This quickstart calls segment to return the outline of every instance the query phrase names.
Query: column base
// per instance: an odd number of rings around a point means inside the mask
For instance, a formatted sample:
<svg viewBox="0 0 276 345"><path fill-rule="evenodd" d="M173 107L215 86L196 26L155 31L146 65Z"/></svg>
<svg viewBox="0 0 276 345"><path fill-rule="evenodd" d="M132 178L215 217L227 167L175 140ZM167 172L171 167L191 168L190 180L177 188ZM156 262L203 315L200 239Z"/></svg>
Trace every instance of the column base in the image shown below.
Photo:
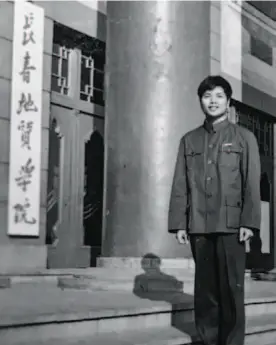
<svg viewBox="0 0 276 345"><path fill-rule="evenodd" d="M90 267L91 246L82 246L74 249L72 252L68 250L67 252L62 248L58 246L54 247L55 246L48 246L47 268L55 269L60 268L85 268Z"/></svg>
<svg viewBox="0 0 276 345"><path fill-rule="evenodd" d="M41 270L45 270L46 266L47 258L47 247L44 245L14 245L6 244L0 246L0 274L15 274L30 273L34 273Z"/></svg>

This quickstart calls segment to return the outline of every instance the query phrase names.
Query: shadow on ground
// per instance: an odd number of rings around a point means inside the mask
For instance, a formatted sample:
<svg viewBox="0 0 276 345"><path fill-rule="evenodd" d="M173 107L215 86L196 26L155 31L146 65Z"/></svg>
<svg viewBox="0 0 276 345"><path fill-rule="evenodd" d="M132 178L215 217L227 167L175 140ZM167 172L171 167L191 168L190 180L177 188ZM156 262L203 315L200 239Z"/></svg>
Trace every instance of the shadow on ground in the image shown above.
<svg viewBox="0 0 276 345"><path fill-rule="evenodd" d="M183 292L183 282L178 280L173 276L167 274L161 271L161 258L151 253L145 255L141 261L141 266L145 273L143 273L135 277L134 284L133 293L140 298L147 299L154 301L163 301L171 304L172 309L171 318L171 325L180 331L189 335L193 343L199 340L194 326L193 317L193 296Z"/></svg>

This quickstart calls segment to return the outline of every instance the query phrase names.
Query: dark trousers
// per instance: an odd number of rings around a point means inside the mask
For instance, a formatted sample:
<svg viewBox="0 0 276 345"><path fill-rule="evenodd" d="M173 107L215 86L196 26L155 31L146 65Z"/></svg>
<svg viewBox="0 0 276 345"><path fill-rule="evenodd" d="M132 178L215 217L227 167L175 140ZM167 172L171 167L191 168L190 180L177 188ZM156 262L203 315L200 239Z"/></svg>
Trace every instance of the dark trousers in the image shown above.
<svg viewBox="0 0 276 345"><path fill-rule="evenodd" d="M211 234L209 235L191 235L190 238L191 247L195 262L195 285L194 298L195 320L198 333L205 345L244 345L245 327L244 286L245 260L245 245L238 240L238 234Z"/></svg>

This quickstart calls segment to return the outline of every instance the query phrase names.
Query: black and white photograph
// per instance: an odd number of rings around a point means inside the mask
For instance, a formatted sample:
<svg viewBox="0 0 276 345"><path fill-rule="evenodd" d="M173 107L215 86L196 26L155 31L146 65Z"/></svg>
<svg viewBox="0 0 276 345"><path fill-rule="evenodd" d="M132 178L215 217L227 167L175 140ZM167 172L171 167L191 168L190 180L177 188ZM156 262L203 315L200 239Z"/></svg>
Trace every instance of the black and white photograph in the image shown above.
<svg viewBox="0 0 276 345"><path fill-rule="evenodd" d="M276 345L276 1L214 0L120 0L0 0L0 345Z"/></svg>

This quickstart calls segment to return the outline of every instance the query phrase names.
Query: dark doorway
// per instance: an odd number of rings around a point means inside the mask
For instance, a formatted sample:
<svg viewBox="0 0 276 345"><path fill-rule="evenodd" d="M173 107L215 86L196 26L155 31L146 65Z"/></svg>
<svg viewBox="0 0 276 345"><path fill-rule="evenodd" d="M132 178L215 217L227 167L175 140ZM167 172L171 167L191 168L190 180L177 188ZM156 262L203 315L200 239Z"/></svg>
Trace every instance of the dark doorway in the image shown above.
<svg viewBox="0 0 276 345"><path fill-rule="evenodd" d="M84 190L83 213L84 243L85 246L91 246L91 259L90 266L96 266L96 258L101 254L102 232L102 221L103 199L103 181L104 159L104 140L101 134L98 131L94 131L85 145L85 167Z"/></svg>
<svg viewBox="0 0 276 345"><path fill-rule="evenodd" d="M240 125L248 129L253 132L258 142L261 162L261 178L260 183L262 207L262 224L260 233L256 233L249 245L250 247L247 254L247 268L264 271L274 268L274 234L273 203L274 159L274 127L275 119L269 115L239 102L235 101L234 104L236 116L236 122Z"/></svg>

